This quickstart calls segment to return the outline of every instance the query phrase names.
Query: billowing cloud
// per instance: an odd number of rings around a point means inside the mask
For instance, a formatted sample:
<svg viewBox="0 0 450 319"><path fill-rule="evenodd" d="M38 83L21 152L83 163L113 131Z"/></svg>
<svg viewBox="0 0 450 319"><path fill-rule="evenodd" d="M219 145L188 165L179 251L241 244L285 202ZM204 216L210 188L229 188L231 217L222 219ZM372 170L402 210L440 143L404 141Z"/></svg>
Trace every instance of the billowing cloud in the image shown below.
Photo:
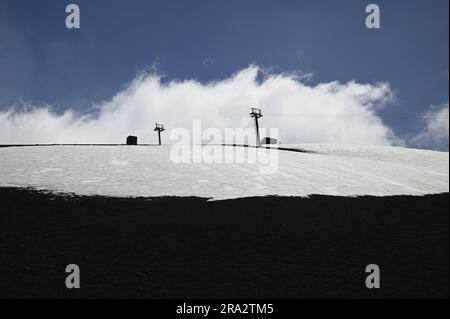
<svg viewBox="0 0 450 319"><path fill-rule="evenodd" d="M449 147L449 103L437 107L435 106L430 107L430 110L422 117L425 123L425 127L423 131L415 137L412 141L413 145L425 148L448 151Z"/></svg>
<svg viewBox="0 0 450 319"><path fill-rule="evenodd" d="M313 142L368 144L389 145L400 142L376 114L377 110L391 101L393 97L390 87L387 83L364 84L353 82L344 83L334 82L310 85L294 74L283 74L266 73L261 77L261 69L256 66L249 66L228 78L204 84L194 80L161 82L161 77L153 72L140 75L110 100L96 105L92 114L78 115L69 109L63 114L55 114L50 107L14 107L0 112L0 143L123 143L126 136L132 134L139 136L139 143L156 143L156 137L153 130L155 122L165 123L168 132L165 133L166 144L171 129L183 127L191 128L193 119L200 119L205 127L216 127L220 129L242 127L252 127L252 120L249 115L250 106L262 108L264 117L260 119L261 127L279 129L280 141L286 143Z"/></svg>

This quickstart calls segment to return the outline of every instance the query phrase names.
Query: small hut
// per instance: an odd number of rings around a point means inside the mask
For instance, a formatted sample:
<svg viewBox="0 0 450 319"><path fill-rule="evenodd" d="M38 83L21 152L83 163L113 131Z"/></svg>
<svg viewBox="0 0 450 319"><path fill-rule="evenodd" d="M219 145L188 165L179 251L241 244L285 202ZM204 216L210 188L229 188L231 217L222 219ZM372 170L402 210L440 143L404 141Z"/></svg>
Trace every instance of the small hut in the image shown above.
<svg viewBox="0 0 450 319"><path fill-rule="evenodd" d="M126 140L126 145L137 145L137 136L128 136Z"/></svg>
<svg viewBox="0 0 450 319"><path fill-rule="evenodd" d="M278 142L276 138L268 137L264 137L261 141L261 143L262 145L267 144L278 144Z"/></svg>

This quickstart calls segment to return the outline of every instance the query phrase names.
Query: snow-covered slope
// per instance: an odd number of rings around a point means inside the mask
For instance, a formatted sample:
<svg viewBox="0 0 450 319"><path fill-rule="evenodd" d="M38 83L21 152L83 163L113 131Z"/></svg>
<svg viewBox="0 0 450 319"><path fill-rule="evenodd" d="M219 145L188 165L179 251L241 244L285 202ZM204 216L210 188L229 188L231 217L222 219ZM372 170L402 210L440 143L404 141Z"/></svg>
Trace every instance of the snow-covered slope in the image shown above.
<svg viewBox="0 0 450 319"><path fill-rule="evenodd" d="M276 152L278 156L277 170L272 174L261 174L257 167L261 164L249 163L231 163L225 164L189 163L177 164L170 160L171 146L45 146L0 148L0 186L26 187L87 195L132 196L198 196L219 199L271 195L294 196L304 196L315 194L352 196L361 195L373 195L380 196L391 195L440 193L449 191L449 153L388 147L320 145L289 145L289 147L311 151L314 153L303 153L273 150L258 150L258 152ZM221 146L204 146L208 148L224 148Z"/></svg>

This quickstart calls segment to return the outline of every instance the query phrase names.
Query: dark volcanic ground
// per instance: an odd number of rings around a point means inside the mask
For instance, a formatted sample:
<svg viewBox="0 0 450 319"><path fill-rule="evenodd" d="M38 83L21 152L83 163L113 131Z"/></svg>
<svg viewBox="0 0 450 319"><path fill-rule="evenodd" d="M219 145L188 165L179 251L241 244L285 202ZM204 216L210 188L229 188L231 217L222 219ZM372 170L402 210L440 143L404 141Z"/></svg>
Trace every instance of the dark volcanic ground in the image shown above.
<svg viewBox="0 0 450 319"><path fill-rule="evenodd" d="M346 198L342 197L314 196L310 198L280 197L252 198L209 202L200 198L178 198L128 199L97 197L63 197L26 190L0 188L0 298L78 298L83 297L142 298L355 298L449 298L449 193L422 197L403 196ZM81 267L81 289L68 290L65 286L65 266L74 263ZM381 267L381 288L369 290L365 286L365 266L373 262Z"/></svg>

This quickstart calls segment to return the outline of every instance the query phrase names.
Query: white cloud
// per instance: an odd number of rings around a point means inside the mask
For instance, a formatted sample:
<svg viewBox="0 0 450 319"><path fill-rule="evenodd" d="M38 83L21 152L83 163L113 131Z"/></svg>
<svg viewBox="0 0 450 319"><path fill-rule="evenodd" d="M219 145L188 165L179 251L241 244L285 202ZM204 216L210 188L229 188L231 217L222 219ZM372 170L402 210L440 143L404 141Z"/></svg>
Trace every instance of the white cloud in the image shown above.
<svg viewBox="0 0 450 319"><path fill-rule="evenodd" d="M425 122L425 127L423 131L419 134L412 140L412 144L419 147L435 149L448 151L449 147L449 103L437 107L435 106L430 107L429 111L422 117Z"/></svg>
<svg viewBox="0 0 450 319"><path fill-rule="evenodd" d="M153 73L141 75L131 82L127 88L119 92L109 101L96 105L93 115L80 116L69 110L62 114L54 114L49 107L28 107L25 111L13 107L0 113L0 143L123 143L127 135L132 134L139 136L139 143L156 143L156 136L153 130L155 122L164 123L168 131L165 133L166 143L171 129L182 127L191 128L193 119L202 119L205 127L252 127L252 122L248 114L251 106L262 108L264 116L260 123L261 127L274 127L279 129L280 141L286 143L313 142L368 144L388 145L400 142L376 114L376 110L392 100L393 95L388 84L384 83L369 84L329 82L313 86L305 84L294 74L265 74L262 81L258 81L259 66L250 66L225 79L204 84L194 80L174 81L162 84L160 76Z"/></svg>

